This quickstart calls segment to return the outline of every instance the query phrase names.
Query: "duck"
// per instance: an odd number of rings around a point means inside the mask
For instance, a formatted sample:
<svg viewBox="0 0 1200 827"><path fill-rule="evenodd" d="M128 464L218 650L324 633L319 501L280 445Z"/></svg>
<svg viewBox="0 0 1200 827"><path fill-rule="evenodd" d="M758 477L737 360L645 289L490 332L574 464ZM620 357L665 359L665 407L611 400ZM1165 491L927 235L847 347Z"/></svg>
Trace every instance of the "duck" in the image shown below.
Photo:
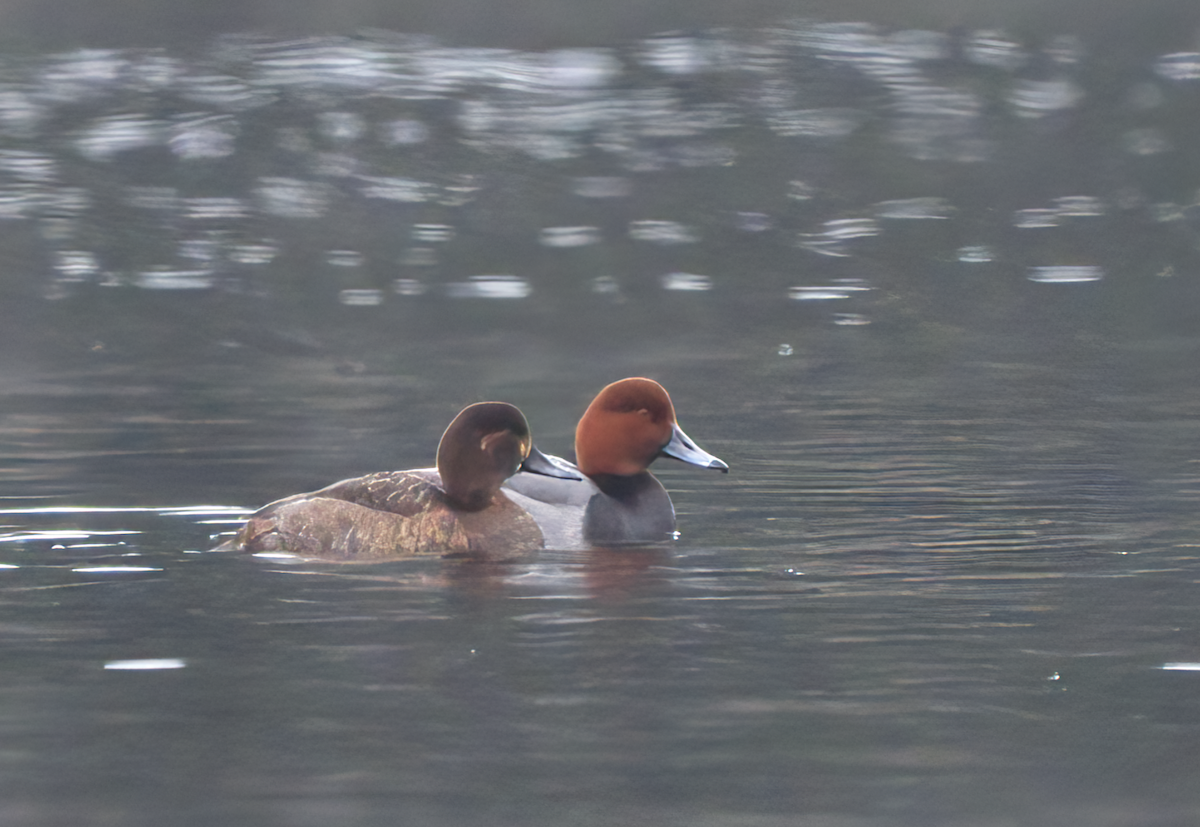
<svg viewBox="0 0 1200 827"><path fill-rule="evenodd" d="M340 481L316 491L290 496L271 503L254 512L235 535L217 547L217 551L272 552L339 561L376 561L421 556L463 557L490 560L516 558L541 548L545 542L536 520L500 491L503 481L517 472L580 480L567 464L553 462L533 445L528 421L518 408L505 402L482 402L467 406L452 420L439 441L434 468L382 472Z"/></svg>
<svg viewBox="0 0 1200 827"><path fill-rule="evenodd" d="M562 476L518 472L502 484L507 497L537 520L547 548L567 549L652 544L673 540L676 535L676 515L668 492L647 468L659 457L670 457L698 467L728 472L728 464L700 448L679 426L670 396L660 383L645 377L629 377L605 386L588 406L575 429L575 464L551 455L546 459L565 472Z"/></svg>

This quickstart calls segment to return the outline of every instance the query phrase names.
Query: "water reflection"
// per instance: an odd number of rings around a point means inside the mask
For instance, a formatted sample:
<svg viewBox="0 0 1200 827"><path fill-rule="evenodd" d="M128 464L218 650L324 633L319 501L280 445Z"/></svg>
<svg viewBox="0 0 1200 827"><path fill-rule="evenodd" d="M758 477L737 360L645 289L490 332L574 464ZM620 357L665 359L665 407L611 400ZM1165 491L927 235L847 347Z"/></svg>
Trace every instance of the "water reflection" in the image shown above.
<svg viewBox="0 0 1200 827"><path fill-rule="evenodd" d="M826 222L821 232L800 234L797 242L799 246L821 255L840 257L848 257L854 254L854 247L849 243L860 239L877 237L880 233L880 228L877 222L872 219L839 219Z"/></svg>
<svg viewBox="0 0 1200 827"><path fill-rule="evenodd" d="M546 247L561 248L569 248L587 246L600 243L602 239L599 227L583 226L578 227L548 227L541 230L540 243Z"/></svg>
<svg viewBox="0 0 1200 827"><path fill-rule="evenodd" d="M712 289L713 283L710 277L702 275L678 272L663 275L661 281L663 289L670 291L703 292Z"/></svg>
<svg viewBox="0 0 1200 827"><path fill-rule="evenodd" d="M698 268L671 247L692 247L717 266L698 270L744 291L779 289L767 272L815 266L810 255L879 261L909 244L896 220L937 219L955 225L936 254L974 259L955 250L989 248L988 260L1022 262L1025 254L1005 232L1006 207L1014 227L1068 232L1045 249L1081 247L1068 221L1104 217L1132 234L1144 220L1166 222L1191 210L1189 184L1164 189L1159 172L1125 162L1184 152L1195 125L1186 117L1164 118L1193 79L1194 52L1151 54L1144 67L1156 74L1111 79L1103 100L1090 92L1087 42L1066 34L1031 47L1001 30L944 32L803 20L752 30L725 30L646 39L632 48L561 49L542 53L446 47L427 38L377 31L358 38L315 37L286 41L242 34L218 38L191 58L158 50L86 50L42 57L8 57L0 97L0 130L10 143L0 155L0 213L10 222L34 222L43 247L42 295L62 299L92 284L304 294L314 299L309 242L361 263L361 283L341 284L318 300L347 304L371 294L388 304L388 284L434 286L433 295L481 295L471 273L512 272L530 288L504 292L515 299L568 286L573 277L540 284L543 262L526 272L514 247L531 241L548 250L598 248L575 264L580 284L629 272L686 273ZM797 235L798 251L772 249L770 266L744 268L725 246L728 227L767 238L775 227ZM1065 128L1070 112L1109 105L1116 129L1080 146ZM916 194L900 158L950 164ZM1022 198L1007 181L1046 179L1041 170L1058 166L1035 202ZM114 210L139 230L119 237L104 232L105 215ZM1177 269L1192 258L1184 246L1158 246ZM500 156L526 159L502 174L487 165ZM1119 262L1097 261L1095 266L1119 273ZM622 235L645 245L626 252Z"/></svg>
<svg viewBox="0 0 1200 827"><path fill-rule="evenodd" d="M1042 266L1031 268L1029 275L1031 281L1046 283L1069 283L1092 282L1100 280L1104 274L1101 267L1087 265L1078 265L1074 266Z"/></svg>
<svg viewBox="0 0 1200 827"><path fill-rule="evenodd" d="M629 230L630 237L636 240L649 242L662 245L687 244L695 243L699 240L694 230L686 225L674 221L654 220L641 220L631 223Z"/></svg>
<svg viewBox="0 0 1200 827"><path fill-rule="evenodd" d="M1155 64L1155 71L1169 80L1176 81L1187 81L1200 80L1200 53L1190 52L1181 52L1163 55Z"/></svg>
<svg viewBox="0 0 1200 827"><path fill-rule="evenodd" d="M517 276L509 275L481 275L469 277L466 282L452 283L447 285L447 295L456 298L518 299L526 298L531 292L531 287L527 281Z"/></svg>
<svg viewBox="0 0 1200 827"><path fill-rule="evenodd" d="M186 660L174 658L160 658L158 659L124 660L111 661L104 664L103 668L107 670L130 671L142 671L172 669L180 669L186 667Z"/></svg>

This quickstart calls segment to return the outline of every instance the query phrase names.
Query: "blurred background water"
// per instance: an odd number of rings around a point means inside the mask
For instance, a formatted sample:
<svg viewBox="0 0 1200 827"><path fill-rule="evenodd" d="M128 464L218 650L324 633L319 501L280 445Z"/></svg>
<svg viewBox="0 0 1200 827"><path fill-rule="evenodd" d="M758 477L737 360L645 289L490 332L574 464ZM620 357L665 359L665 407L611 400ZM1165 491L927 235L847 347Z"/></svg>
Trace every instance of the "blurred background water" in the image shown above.
<svg viewBox="0 0 1200 827"><path fill-rule="evenodd" d="M1193 825L1200 812L1193 753L1200 721L1196 514L1200 320L1200 9L1190 2L604 4L448 4L55 2L0 7L0 625L2 632L0 818L6 824L325 824L1050 825ZM440 431L465 403L504 398L526 411L541 449L570 456L574 422L600 386L627 375L652 375L671 391L684 429L733 468L727 477L659 462L683 532L671 549L546 553L499 568L423 560L364 566L292 564L207 551L250 507L350 475L430 464Z"/></svg>

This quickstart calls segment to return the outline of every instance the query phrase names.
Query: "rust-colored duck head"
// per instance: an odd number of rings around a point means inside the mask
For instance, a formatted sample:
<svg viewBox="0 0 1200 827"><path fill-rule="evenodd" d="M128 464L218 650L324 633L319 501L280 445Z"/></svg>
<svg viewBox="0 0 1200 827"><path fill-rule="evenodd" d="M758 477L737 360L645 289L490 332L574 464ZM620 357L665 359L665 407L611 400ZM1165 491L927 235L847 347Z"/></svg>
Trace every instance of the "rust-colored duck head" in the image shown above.
<svg viewBox="0 0 1200 827"><path fill-rule="evenodd" d="M648 378L627 378L604 387L591 403L577 426L575 444L577 466L588 477L600 475L631 476L643 472L660 455L669 456L694 465L728 472L728 464L699 448L678 426L670 397L660 384Z"/></svg>

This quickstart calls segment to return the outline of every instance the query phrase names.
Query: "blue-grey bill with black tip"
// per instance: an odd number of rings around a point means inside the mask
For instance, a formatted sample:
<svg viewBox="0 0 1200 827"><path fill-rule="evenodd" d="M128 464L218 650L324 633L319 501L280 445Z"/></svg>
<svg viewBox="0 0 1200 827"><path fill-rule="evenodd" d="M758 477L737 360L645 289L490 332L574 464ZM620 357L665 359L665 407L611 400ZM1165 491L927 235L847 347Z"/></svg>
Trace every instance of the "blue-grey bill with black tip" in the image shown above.
<svg viewBox="0 0 1200 827"><path fill-rule="evenodd" d="M679 426L675 423L671 439L661 451L661 454L699 467L715 469L727 474L729 467L725 462L701 449L685 434Z"/></svg>
<svg viewBox="0 0 1200 827"><path fill-rule="evenodd" d="M567 462L547 456L534 446L518 470L550 477L569 480L582 480L582 474Z"/></svg>

